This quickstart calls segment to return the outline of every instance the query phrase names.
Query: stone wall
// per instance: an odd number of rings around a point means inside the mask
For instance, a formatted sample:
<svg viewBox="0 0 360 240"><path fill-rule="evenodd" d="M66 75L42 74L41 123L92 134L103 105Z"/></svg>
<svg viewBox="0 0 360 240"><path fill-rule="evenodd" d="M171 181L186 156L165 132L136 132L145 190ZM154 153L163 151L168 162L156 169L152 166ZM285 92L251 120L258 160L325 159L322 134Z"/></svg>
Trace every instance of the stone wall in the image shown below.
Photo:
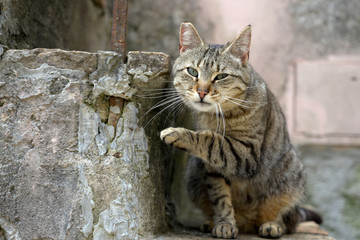
<svg viewBox="0 0 360 240"><path fill-rule="evenodd" d="M153 100L135 97L142 94L141 89L146 83L147 89L160 88L167 84L170 65L168 56L161 53L152 53L130 52L127 63L123 64L119 55L113 52L102 52L92 53L51 49L36 49L32 50L3 50L0 65L0 233L0 239L130 239L151 238L155 234L167 229L164 210L164 161L162 145L158 139L159 118L151 121L146 129L140 126L144 122L148 122L153 115L150 114L139 120L148 106L154 104Z"/></svg>

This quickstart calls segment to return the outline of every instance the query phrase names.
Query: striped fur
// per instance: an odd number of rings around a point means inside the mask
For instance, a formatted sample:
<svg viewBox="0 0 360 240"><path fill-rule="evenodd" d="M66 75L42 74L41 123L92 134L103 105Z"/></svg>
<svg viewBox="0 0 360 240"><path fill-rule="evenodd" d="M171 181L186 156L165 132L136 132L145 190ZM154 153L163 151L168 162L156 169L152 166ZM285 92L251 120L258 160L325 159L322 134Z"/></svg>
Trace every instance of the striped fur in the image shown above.
<svg viewBox="0 0 360 240"><path fill-rule="evenodd" d="M302 220L298 205L303 195L305 179L303 166L289 141L285 119L277 101L262 79L248 63L251 31L249 26L231 43L224 45L209 45L203 42L191 23L182 23L180 34L187 35L180 39L180 56L173 66L174 86L179 95L188 106L193 109L196 121L196 131L183 128L167 128L161 132L161 138L165 143L188 152L193 156L189 161L186 174L187 185L190 197L208 216L209 220L200 228L204 231L211 231L214 237L225 238L235 238L239 232L246 233L258 233L263 237L279 238L284 232L293 232L298 222ZM226 77L216 81L216 76L226 73Z"/></svg>

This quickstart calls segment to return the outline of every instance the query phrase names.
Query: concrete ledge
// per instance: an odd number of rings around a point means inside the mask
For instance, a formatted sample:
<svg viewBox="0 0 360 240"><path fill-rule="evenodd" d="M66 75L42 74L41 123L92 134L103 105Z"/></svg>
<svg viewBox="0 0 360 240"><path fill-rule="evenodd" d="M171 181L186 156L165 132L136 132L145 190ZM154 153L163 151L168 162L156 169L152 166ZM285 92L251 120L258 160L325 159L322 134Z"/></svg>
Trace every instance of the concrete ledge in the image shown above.
<svg viewBox="0 0 360 240"><path fill-rule="evenodd" d="M212 234L204 234L200 235L199 233L187 232L183 232L185 233L170 233L156 238L156 240L181 240L185 239L198 240L214 240L214 238L210 235ZM298 233L296 234L289 235L285 235L279 240L335 240L335 239L329 236L328 236L313 234ZM235 239L250 240L264 240L264 238L261 238L255 235L251 235L241 234Z"/></svg>
<svg viewBox="0 0 360 240"><path fill-rule="evenodd" d="M332 237L328 236L328 233L322 229L319 225L313 222L306 222L299 224L296 234L286 235L282 236L281 240L336 240ZM180 240L184 239L199 240L214 240L209 232L206 234L199 231L193 230L178 230L178 232L165 234L155 239L160 240ZM249 240L262 240L265 238L261 238L255 235L243 234L239 234L236 239Z"/></svg>
<svg viewBox="0 0 360 240"><path fill-rule="evenodd" d="M200 236L196 234L189 232L190 233L174 234L169 234L155 239L160 240L180 240L184 239L197 240L214 240L214 238L212 238L210 234L208 234ZM334 238L327 236L311 234L305 234L299 233L297 234L289 235L285 235L281 238L279 239L284 240L334 240ZM264 238L262 238L252 235L240 235L235 239L250 240L264 240Z"/></svg>

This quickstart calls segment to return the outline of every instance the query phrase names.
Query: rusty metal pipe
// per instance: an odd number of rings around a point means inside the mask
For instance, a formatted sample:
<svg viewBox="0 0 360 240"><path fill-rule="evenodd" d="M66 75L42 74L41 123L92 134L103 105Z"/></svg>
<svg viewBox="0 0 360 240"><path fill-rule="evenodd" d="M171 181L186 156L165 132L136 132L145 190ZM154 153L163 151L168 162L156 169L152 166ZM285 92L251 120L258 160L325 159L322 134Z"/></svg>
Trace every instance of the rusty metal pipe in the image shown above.
<svg viewBox="0 0 360 240"><path fill-rule="evenodd" d="M124 64L126 60L126 47L127 27L128 5L128 0L114 0L113 3L113 11L112 32L112 39L111 46L112 50L122 55Z"/></svg>

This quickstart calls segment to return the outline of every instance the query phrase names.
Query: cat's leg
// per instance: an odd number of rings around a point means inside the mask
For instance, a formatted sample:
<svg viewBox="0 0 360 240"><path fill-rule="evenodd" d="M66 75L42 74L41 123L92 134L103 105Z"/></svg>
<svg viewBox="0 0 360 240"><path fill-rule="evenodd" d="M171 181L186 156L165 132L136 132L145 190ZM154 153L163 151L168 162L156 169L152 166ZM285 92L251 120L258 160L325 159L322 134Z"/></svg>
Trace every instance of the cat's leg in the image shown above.
<svg viewBox="0 0 360 240"><path fill-rule="evenodd" d="M197 149L204 147L203 148L204 151L206 147L206 143L203 138L200 138L200 134L197 132L192 131L184 128L176 128L170 127L161 131L160 136L161 140L165 142L167 144L176 148L187 151L194 155L198 157L203 158L203 156L199 156L198 154L194 154L194 150ZM213 134L209 131L207 131L209 136L213 136Z"/></svg>
<svg viewBox="0 0 360 240"><path fill-rule="evenodd" d="M295 228L298 221L296 217L297 211L295 205L299 198L299 195L294 193L289 193L285 194L280 194L282 195L268 197L266 200L259 205L259 209L257 221L257 225L259 226L259 236L261 237L274 239L279 238L286 233L291 233Z"/></svg>
<svg viewBox="0 0 360 240"><path fill-rule="evenodd" d="M259 229L259 236L264 238L268 238L275 239L280 238L283 234L284 230L283 230L285 226L283 225L285 224L280 224L276 222L267 222L263 224L262 224Z"/></svg>
<svg viewBox="0 0 360 240"><path fill-rule="evenodd" d="M302 213L297 205L303 196L304 180L304 170L302 164L298 161L294 150L292 148L284 157L281 162L279 160L273 173L273 177L272 181L279 183L279 185L275 184L270 185L274 192L278 189L286 190L286 193L280 192L274 194L263 201L259 208L259 217L260 221L258 224L262 224L259 229L259 236L264 237L279 238L282 234L294 232L297 224L301 219Z"/></svg>
<svg viewBox="0 0 360 240"><path fill-rule="evenodd" d="M317 213L312 210L303 207L295 206L289 210L279 218L275 221L267 222L261 225L259 229L259 236L267 238L278 238L282 236L282 234L289 234L294 233L298 224L303 221L314 221L321 225L322 220L321 216Z"/></svg>
<svg viewBox="0 0 360 240"><path fill-rule="evenodd" d="M233 238L237 236L237 230L234 217L234 212L231 201L230 183L220 174L210 173L206 172L204 161L196 157L191 157L188 162L185 177L188 193L190 198L205 214L209 218L201 225L200 230L203 232L212 232L214 237L225 238Z"/></svg>
<svg viewBox="0 0 360 240"><path fill-rule="evenodd" d="M207 218L207 220L203 222L199 229L203 232L211 232L214 226L213 219L214 212L213 207L210 201L207 190L205 181L206 179L205 175L206 171L203 161L199 158L193 156L189 158L185 175L185 180L187 188L188 195L193 203L199 208L200 208Z"/></svg>
<svg viewBox="0 0 360 240"><path fill-rule="evenodd" d="M298 212L299 207L296 207L292 208L286 213L276 219L277 220L267 222L261 225L259 229L259 235L260 237L269 238L274 238L272 239L280 238L283 234L287 233L288 234L294 233L297 225L300 222L301 218L299 210Z"/></svg>
<svg viewBox="0 0 360 240"><path fill-rule="evenodd" d="M261 221L264 222L259 228L259 236L264 238L268 238L275 239L280 238L283 234L287 232L287 227L284 223L281 214L277 214L273 211L272 210L274 209L270 209L267 211L263 212L259 214L262 218L267 218L266 222L265 220Z"/></svg>
<svg viewBox="0 0 360 240"><path fill-rule="evenodd" d="M246 178L250 178L257 174L259 169L260 153L260 146L248 139L245 141L228 136L224 136L207 130L197 132L182 128L174 128L170 127L162 131L160 135L161 140L167 144L189 152L189 153L202 159L206 165L211 166L211 168L217 170L225 176L233 176L238 175Z"/></svg>
<svg viewBox="0 0 360 240"><path fill-rule="evenodd" d="M236 226L236 222L234 216L234 210L232 205L231 196L231 191L229 183L221 176L217 174L209 174L208 172L206 179L206 184L208 192L209 198L212 204L214 212L214 226L212 232L212 237L223 238L235 238L238 234L238 230Z"/></svg>
<svg viewBox="0 0 360 240"><path fill-rule="evenodd" d="M282 221L285 226L283 227L284 233L290 234L295 232L296 228L296 227L298 224L302 219L302 214L300 211L300 207L296 206L294 208L290 209L287 213L283 214L282 219ZM305 218L304 218L305 220L307 219Z"/></svg>

